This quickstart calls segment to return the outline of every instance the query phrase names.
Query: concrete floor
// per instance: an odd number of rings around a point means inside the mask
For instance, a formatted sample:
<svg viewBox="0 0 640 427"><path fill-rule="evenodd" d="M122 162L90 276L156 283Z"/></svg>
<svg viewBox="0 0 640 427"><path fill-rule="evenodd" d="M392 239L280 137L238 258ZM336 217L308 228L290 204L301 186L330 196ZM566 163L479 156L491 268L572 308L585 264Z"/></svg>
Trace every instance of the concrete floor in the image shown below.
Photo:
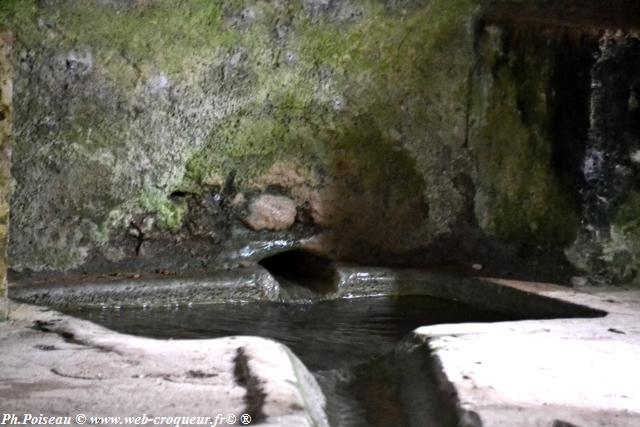
<svg viewBox="0 0 640 427"><path fill-rule="evenodd" d="M240 416L246 412L254 415L253 424L280 426L327 426L323 396L313 377L286 347L265 339L244 337L191 341L161 341L118 334L93 324L30 305L12 304L11 321L0 325L0 400L3 413L44 415L131 416L210 416L212 426L218 414ZM607 315L599 318L522 321L485 324L440 325L420 328L413 333L423 340L441 372L441 380L450 384L457 394L457 404L465 426L553 427L588 426L640 426L640 290L582 288L577 290L545 284L492 280L488 286L561 300L606 311ZM228 425L226 419L216 425Z"/></svg>
<svg viewBox="0 0 640 427"><path fill-rule="evenodd" d="M603 310L610 314L600 318L523 321L486 324L439 325L420 328L414 332L425 339L440 363L445 376L453 385L457 393L461 409L468 412L468 420L480 419L482 426L562 427L613 426L640 427L640 291L605 288L582 288L578 291L551 285L493 280L501 285Z"/></svg>
<svg viewBox="0 0 640 427"><path fill-rule="evenodd" d="M11 305L11 321L0 325L0 425L7 414L16 414L22 423L26 414L50 416L71 416L71 425L92 424L91 417L123 417L106 421L108 425L134 425L133 421L127 422L124 417L148 417L150 421L137 423L153 425L193 425L192 421L161 419L161 417L211 417L198 425L226 425L248 413L253 417L252 424L276 426L327 426L323 410L324 398L314 378L286 347L272 341L251 337L235 337L207 340L162 341L118 334L91 323L28 305Z"/></svg>

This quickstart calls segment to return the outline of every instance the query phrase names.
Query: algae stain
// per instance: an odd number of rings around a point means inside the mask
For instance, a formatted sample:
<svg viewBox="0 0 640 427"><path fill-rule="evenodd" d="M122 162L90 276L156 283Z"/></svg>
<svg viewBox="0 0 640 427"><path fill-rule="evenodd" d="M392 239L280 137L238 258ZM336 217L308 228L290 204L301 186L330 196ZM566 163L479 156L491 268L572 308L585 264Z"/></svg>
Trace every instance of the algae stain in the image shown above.
<svg viewBox="0 0 640 427"><path fill-rule="evenodd" d="M146 212L154 214L158 221L158 226L162 229L174 232L178 231L182 225L184 217L188 210L186 203L176 203L171 200L164 194L160 192L147 192L142 194L138 202L141 208Z"/></svg>
<svg viewBox="0 0 640 427"><path fill-rule="evenodd" d="M225 176L228 170L237 169L251 174L263 171L276 161L295 156L304 156L325 166L333 160L325 158L335 133L349 133L341 143L362 141L368 138L356 136L359 131L366 136L367 129L358 130L358 126L390 127L403 114L400 105L407 96L428 92L432 83L429 75L430 57L444 53L434 51L440 39L445 39L465 23L459 18L471 12L472 1L437 1L416 11L409 17L391 14L378 2L367 2L365 17L355 22L317 21L305 16L296 16L291 29L293 36L287 47L297 53L298 63L288 67L252 63L252 71L256 77L254 90L261 94L238 115L226 118L211 134L209 140L188 162L186 181L202 183L210 176ZM357 115L369 116L366 123L354 124ZM366 155L375 144L369 144L366 150L357 151L358 155ZM370 164L377 164L382 158L366 160ZM348 156L357 153L352 150L343 154ZM375 167L367 172L374 174Z"/></svg>
<svg viewBox="0 0 640 427"><path fill-rule="evenodd" d="M626 202L621 205L610 228L610 234L609 239L603 242L603 247L600 259L608 264L608 268L614 279L627 283L631 283L640 284L640 193L634 191L630 192Z"/></svg>
<svg viewBox="0 0 640 427"><path fill-rule="evenodd" d="M95 63L91 83L105 83L110 99L104 104L94 105L83 99L92 114L76 116L59 131L63 141L89 149L111 150L115 159L127 156L126 148L145 141L138 135L128 136L136 113L131 95L141 82L155 75L164 75L182 90L200 82L200 73L214 75L202 89L222 98L220 102L234 105L211 119L207 137L184 148L183 186L197 194L237 170L237 186L245 186L277 162L294 160L310 170L323 170L333 178L345 173L337 164L342 161L367 189L365 197L381 197L380 208L390 210L383 218L391 218L394 207L407 200L422 199L426 193L424 173L408 153L429 152L429 147L406 148L406 137L390 138L390 128L401 121L417 123L407 135L438 131L419 127L438 124L428 116L435 107L425 107L421 101L444 83L459 89L458 82L449 82L441 64L453 55L456 62L463 53L447 52L440 46L467 31L468 20L474 6L471 0L435 0L412 9L410 14L390 13L381 2L367 1L357 5L364 15L356 19L313 18L300 10L302 2L291 2L283 8L279 3L245 1L229 2L207 0L139 2L126 6L100 5L88 0L61 1L53 6L33 1L11 1L0 6L0 20L19 27L19 43L25 48L65 51L83 49L91 53ZM173 203L165 193L171 185L160 185L151 178L139 185L125 200L107 200L98 208L106 219L112 211L131 215L143 212L155 215L161 228L174 232L180 229L187 208ZM93 206L79 207L78 213L102 224ZM96 234L101 245L110 231L102 225ZM243 22L242 15L247 8L256 16ZM237 55L237 65L222 60ZM101 117L102 123L93 123L93 117ZM90 142L87 137L90 128L94 132ZM450 97L460 96L458 89Z"/></svg>
<svg viewBox="0 0 640 427"><path fill-rule="evenodd" d="M545 246L559 247L573 241L578 226L577 209L560 185L558 177L554 174L552 166L552 139L550 134L548 106L550 71L543 58L549 56L539 52L526 50L522 53L502 53L506 56L497 62L488 61L488 66L476 80L474 89L475 127L472 131L472 141L478 157L478 176L480 191L477 197L476 214L482 227L501 238L512 241L534 243Z"/></svg>

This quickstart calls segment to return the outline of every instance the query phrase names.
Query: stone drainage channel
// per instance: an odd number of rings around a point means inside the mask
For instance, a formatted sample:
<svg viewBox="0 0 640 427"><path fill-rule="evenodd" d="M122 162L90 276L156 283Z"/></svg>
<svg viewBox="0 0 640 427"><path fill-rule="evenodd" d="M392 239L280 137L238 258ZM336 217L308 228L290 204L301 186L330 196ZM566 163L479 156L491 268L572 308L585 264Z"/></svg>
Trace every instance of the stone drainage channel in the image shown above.
<svg viewBox="0 0 640 427"><path fill-rule="evenodd" d="M411 331L420 326L451 323L600 316L604 313L581 306L490 285L473 279L416 270L399 270L327 264L317 259L299 258L295 255L268 260L259 266L187 278L166 277L136 278L134 282L103 278L92 283L32 284L13 287L13 300L56 307L67 314L85 319L122 333L165 339L217 338L226 336L247 335L273 339L288 346L314 374L326 397L326 413L331 427L358 426L415 425L452 426L461 425L461 414L452 388L439 373L436 360L431 359L424 343L409 337ZM284 268L288 264L298 268Z"/></svg>

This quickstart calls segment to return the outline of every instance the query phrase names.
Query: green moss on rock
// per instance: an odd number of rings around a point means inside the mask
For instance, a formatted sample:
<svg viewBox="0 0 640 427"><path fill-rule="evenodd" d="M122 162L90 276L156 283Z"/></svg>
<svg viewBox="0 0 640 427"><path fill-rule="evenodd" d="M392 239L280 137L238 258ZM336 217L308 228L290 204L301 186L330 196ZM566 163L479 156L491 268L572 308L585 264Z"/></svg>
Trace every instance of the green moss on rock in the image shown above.
<svg viewBox="0 0 640 427"><path fill-rule="evenodd" d="M522 51L502 52L502 34L491 28L485 35L482 70L474 89L473 127L471 137L478 160L478 177L479 191L476 197L476 214L482 227L487 231L505 240L555 247L562 247L574 239L578 224L578 215L567 194L562 188L552 166L552 151L553 143L549 129L549 100L551 91L550 82L549 55L539 41L531 40Z"/></svg>
<svg viewBox="0 0 640 427"><path fill-rule="evenodd" d="M157 225L162 229L172 231L176 231L182 226L183 218L187 211L186 203L179 203L169 200L166 195L158 192L154 193L146 193L141 196L139 204L145 212L154 213L159 223Z"/></svg>
<svg viewBox="0 0 640 427"><path fill-rule="evenodd" d="M131 253L132 239L122 238L132 218L150 215L165 239L183 232L188 206L172 202L168 196L177 189L201 196L234 175L237 191L262 191L263 177L275 164L294 163L318 177L310 186L320 200L330 200L337 228L348 229L350 217L363 218L356 231L374 247L385 248L384 238L372 243L372 235L394 234L396 249L427 245L437 234L450 233L465 207L465 197L454 183L458 175L468 173L469 158L458 149L464 145L469 72L473 61L472 19L476 10L473 0L435 0L393 10L378 1L337 2L317 8L307 2L210 1L98 2L84 0L49 3L30 0L5 2L0 9L0 21L16 29L23 68L15 83L22 96L17 113L20 123L16 147L18 195L13 204L20 217L18 238L12 247L16 269L61 270L80 267L91 256ZM218 218L199 223L218 224L228 220ZM52 233L40 233L44 223Z"/></svg>
<svg viewBox="0 0 640 427"><path fill-rule="evenodd" d="M602 248L601 260L605 262L608 273L616 282L640 284L640 193L634 191L630 193L627 200L619 209L614 221L611 226L610 231L610 238L602 244Z"/></svg>
<svg viewBox="0 0 640 427"><path fill-rule="evenodd" d="M218 48L230 48L238 42L236 32L227 30L223 17L224 2L203 0L183 1L162 0L151 2L137 2L125 5L117 2L98 4L90 0L67 0L56 3L55 7L42 6L35 0L11 1L0 4L0 22L16 32L19 44L37 46L47 39L46 43L54 43L60 50L88 49L95 52L100 72L113 83L125 87L130 86L143 74L159 69L173 76L183 74L186 66L197 64L205 48L212 51Z"/></svg>
<svg viewBox="0 0 640 427"><path fill-rule="evenodd" d="M10 33L0 31L0 322L7 317L7 271L8 265L7 252L9 241L9 220L11 191L12 189L10 169L12 137L12 102L13 98L12 85L12 69L10 60L13 41Z"/></svg>
<svg viewBox="0 0 640 427"><path fill-rule="evenodd" d="M395 190L400 194L423 195L428 172L424 170L429 156L441 145L457 145L463 143L461 128L444 129L442 116L463 122L466 102L468 68L471 64L471 19L476 8L470 0L435 1L412 10L410 14L391 13L380 2L363 2L356 5L358 18L342 19L296 15L290 27L290 41L278 54L278 61L270 67L253 65L251 80L256 82L252 102L244 107L241 113L227 118L215 128L206 144L193 155L187 165L185 189L217 180L234 170L241 181L248 182L268 169L274 162L295 159L336 176L335 165L340 161L363 166L357 168L364 181L384 186L388 181L389 166L410 176L405 185L394 179ZM425 160L395 163L394 159L411 158L411 154L422 156ZM447 99L441 99L441 92L446 92ZM450 104L454 111L447 115ZM293 58L287 63L286 56Z"/></svg>

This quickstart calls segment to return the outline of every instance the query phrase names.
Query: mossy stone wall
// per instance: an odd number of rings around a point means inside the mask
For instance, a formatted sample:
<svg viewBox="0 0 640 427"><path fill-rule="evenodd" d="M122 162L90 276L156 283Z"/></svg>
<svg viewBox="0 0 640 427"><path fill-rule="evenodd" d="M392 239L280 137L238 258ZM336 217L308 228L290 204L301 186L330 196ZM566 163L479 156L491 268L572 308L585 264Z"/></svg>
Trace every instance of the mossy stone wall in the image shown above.
<svg viewBox="0 0 640 427"><path fill-rule="evenodd" d="M554 103L559 50L552 24L594 38L609 21L597 18L597 1L576 12L575 2L450 0L340 0L238 1L182 0L6 0L0 3L0 24L15 31L15 146L12 170L17 184L12 202L10 265L17 275L47 276L58 273L175 272L227 267L255 261L278 251L303 247L345 261L418 265L453 262L468 266L477 262L504 275L524 273L531 258L535 275L559 267L568 278L572 273L563 252L575 240L582 214L579 198L556 163L558 137L554 115L560 111ZM284 230L253 229L247 222L256 199L265 194L287 197L297 206L294 225ZM543 20L546 12L558 14L558 19Z"/></svg>
<svg viewBox="0 0 640 427"><path fill-rule="evenodd" d="M552 86L556 45L543 37L523 31L510 33L497 26L488 26L478 36L479 56L471 103L470 138L477 157L478 187L476 194L475 212L481 227L504 240L551 248L561 248L575 240L581 209L573 203L567 190L562 187L558 170L554 170L552 162L554 147L552 123L554 87Z"/></svg>
<svg viewBox="0 0 640 427"><path fill-rule="evenodd" d="M2 2L0 20L16 31L16 142L13 168L17 185L13 206L11 268L20 272L98 271L213 268L259 258L274 250L305 245L340 259L377 263L428 246L436 240L465 232L460 225L469 217L473 172L465 138L470 71L473 64L473 22L477 8L472 0L441 0L400 2L307 0L276 2L246 1L100 1L82 0L51 2L30 0ZM243 221L253 199L264 192L288 196L298 205L299 217L290 231L274 232L248 230Z"/></svg>
<svg viewBox="0 0 640 427"><path fill-rule="evenodd" d="M11 130L12 108L12 84L11 61L12 37L10 33L0 31L0 320L5 320L7 313L7 255L11 185L10 163L11 157Z"/></svg>

